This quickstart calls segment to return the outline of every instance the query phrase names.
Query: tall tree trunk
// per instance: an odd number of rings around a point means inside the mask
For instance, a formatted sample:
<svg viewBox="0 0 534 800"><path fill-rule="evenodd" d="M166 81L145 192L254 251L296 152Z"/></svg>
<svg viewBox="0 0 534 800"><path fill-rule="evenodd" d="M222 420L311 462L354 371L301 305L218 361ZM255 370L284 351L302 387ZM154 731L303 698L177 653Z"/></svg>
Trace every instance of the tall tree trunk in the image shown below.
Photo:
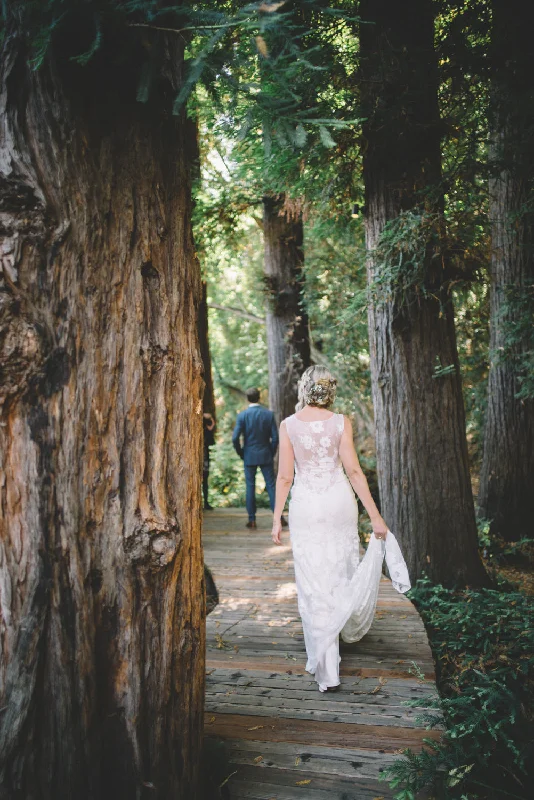
<svg viewBox="0 0 534 800"><path fill-rule="evenodd" d="M201 287L190 227L190 177L185 155L193 128L170 113L184 61L180 37L159 41L163 64L148 105L135 102L142 49L125 60L114 57L121 43L107 39L87 68L78 67L64 55L65 41L58 43L39 72L29 68L23 36L14 31L3 40L0 68L1 137L0 186L2 249L0 352L2 379L0 442L0 661L0 796L16 800L195 798L204 683L203 564L200 535L201 362L197 342L197 313Z"/></svg>
<svg viewBox="0 0 534 800"><path fill-rule="evenodd" d="M382 513L391 529L399 536L413 580L426 572L432 580L452 584L479 584L486 579L478 554L474 508L468 465L464 413L451 298L446 288L446 269L438 247L437 254L429 240L423 258L425 292L413 286L403 298L399 291L369 304L369 329L372 383L376 430L377 464ZM368 277L371 287L382 278L384 266L374 251L387 225L403 212L418 212L435 228L433 234L439 243L442 200L440 193L440 144L436 65L434 61L432 3L428 0L361 0L360 13L366 24L361 25L361 72L364 113L364 174L366 198L366 242L369 253ZM435 366L451 367L438 378Z"/></svg>
<svg viewBox="0 0 534 800"><path fill-rule="evenodd" d="M207 292L207 282L203 280L201 286L201 298L198 315L198 334L200 351L203 367L204 388L203 397L203 412L212 414L215 420L215 402L209 334ZM200 183L201 177L199 139L198 120L195 118L195 135L191 141L191 145L189 149L190 167L194 185Z"/></svg>
<svg viewBox="0 0 534 800"><path fill-rule="evenodd" d="M202 281L202 296L199 311L198 322L199 342L200 350L203 366L204 388L203 401L203 412L212 414L215 420L215 400L212 369L211 356L209 341L208 307L207 302L207 283Z"/></svg>
<svg viewBox="0 0 534 800"><path fill-rule="evenodd" d="M517 323L518 310L513 301L518 294L534 288L534 216L532 209L534 181L534 62L530 30L524 19L524 5L516 0L493 0L492 63L494 67L491 166L493 174L489 186L492 241L491 276L490 368L488 386L488 400L479 496L479 515L491 521L490 532L509 540L532 535L534 515L534 398L517 398L520 388L518 360L528 347L527 334L509 346L510 327Z"/></svg>
<svg viewBox="0 0 534 800"><path fill-rule="evenodd" d="M297 384L302 371L310 365L310 348L308 318L303 302L303 225L301 215L296 219L290 219L282 212L283 200L266 196L263 201L264 211L264 243L265 251L264 262L265 284L268 298L266 320L269 373L269 404L279 423L294 412L297 399Z"/></svg>

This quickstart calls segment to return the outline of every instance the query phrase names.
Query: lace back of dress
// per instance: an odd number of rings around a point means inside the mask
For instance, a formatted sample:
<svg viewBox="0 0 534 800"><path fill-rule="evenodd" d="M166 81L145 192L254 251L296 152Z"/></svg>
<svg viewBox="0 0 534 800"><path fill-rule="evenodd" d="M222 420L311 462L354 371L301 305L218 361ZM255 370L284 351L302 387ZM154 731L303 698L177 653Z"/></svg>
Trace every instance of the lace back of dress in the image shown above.
<svg viewBox="0 0 534 800"><path fill-rule="evenodd" d="M307 422L300 420L294 415L286 421L287 429L293 448L295 456L295 486L304 485L317 491L324 491L336 481L344 478L344 474L339 456L339 446L344 427L344 419L342 414L335 414L326 420Z"/></svg>

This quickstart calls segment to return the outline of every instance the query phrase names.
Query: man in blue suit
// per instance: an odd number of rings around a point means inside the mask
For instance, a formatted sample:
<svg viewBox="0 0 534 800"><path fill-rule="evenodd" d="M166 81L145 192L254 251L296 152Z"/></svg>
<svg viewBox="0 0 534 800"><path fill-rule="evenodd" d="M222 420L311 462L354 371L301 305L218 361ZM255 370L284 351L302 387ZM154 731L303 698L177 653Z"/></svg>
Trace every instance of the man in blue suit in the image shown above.
<svg viewBox="0 0 534 800"><path fill-rule="evenodd" d="M246 527L251 528L256 528L256 508L255 487L256 473L259 465L264 478L270 502L271 510L274 510L275 498L275 479L273 459L278 446L279 438L275 417L273 413L259 403L259 391L255 388L250 388L246 393L249 404L247 409L239 413L232 438L233 445L237 453L244 461L244 465L246 485L246 504L249 520ZM243 436L243 446L240 440Z"/></svg>

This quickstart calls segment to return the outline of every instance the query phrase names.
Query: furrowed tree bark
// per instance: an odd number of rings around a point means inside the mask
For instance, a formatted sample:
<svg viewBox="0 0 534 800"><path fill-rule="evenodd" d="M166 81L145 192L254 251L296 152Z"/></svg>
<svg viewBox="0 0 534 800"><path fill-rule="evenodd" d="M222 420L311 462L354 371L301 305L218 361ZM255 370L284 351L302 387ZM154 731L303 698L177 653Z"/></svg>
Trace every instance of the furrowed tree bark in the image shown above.
<svg viewBox="0 0 534 800"><path fill-rule="evenodd" d="M0 71L0 188L2 249L0 351L2 379L0 442L0 682L0 795L11 800L195 798L204 682L204 613L203 562L200 535L200 471L202 380L196 321L201 288L190 228L190 174L184 153L195 128L170 113L182 71L183 51L180 37L151 43L161 51L161 68L147 105L135 101L143 50L132 45L127 60L115 56L124 42L107 39L87 67L78 67L63 54L68 42L57 42L40 71L29 68L23 35L13 28L2 43Z"/></svg>
<svg viewBox="0 0 534 800"><path fill-rule="evenodd" d="M263 201L264 211L264 270L267 299L266 325L269 372L269 404L279 423L294 412L297 399L297 386L300 375L311 364L308 316L303 303L303 225L301 215L296 219L289 219L281 211L283 203L282 199L265 196Z"/></svg>
<svg viewBox="0 0 534 800"><path fill-rule="evenodd" d="M480 517L491 520L489 532L506 540L532 536L534 525L534 398L517 398L520 387L518 358L528 348L527 335L510 346L507 340L510 326L518 323L518 311L512 300L513 295L534 289L534 215L532 211L532 193L534 188L534 60L529 27L524 24L523 6L517 1L494 0L492 4L493 19L492 38L493 90L491 168L489 211L492 237L490 308L490 365L483 455L478 503Z"/></svg>
<svg viewBox="0 0 534 800"><path fill-rule="evenodd" d="M468 465L464 413L451 298L446 287L446 263L428 247L425 259L426 296L414 288L409 303L394 296L369 303L369 331L372 385L375 414L378 476L382 515L399 538L413 581L425 572L432 580L449 584L482 584L486 577L478 555L476 525ZM362 96L364 123L364 175L366 199L366 243L368 251L368 279L371 287L383 268L373 253L388 222L397 218L402 211L421 210L439 218L442 210L440 183L440 129L437 99L437 78L434 58L432 4L427 0L410 0L401 4L393 0L362 0L359 11L365 23L360 27ZM436 377L435 365L452 366L450 373Z"/></svg>

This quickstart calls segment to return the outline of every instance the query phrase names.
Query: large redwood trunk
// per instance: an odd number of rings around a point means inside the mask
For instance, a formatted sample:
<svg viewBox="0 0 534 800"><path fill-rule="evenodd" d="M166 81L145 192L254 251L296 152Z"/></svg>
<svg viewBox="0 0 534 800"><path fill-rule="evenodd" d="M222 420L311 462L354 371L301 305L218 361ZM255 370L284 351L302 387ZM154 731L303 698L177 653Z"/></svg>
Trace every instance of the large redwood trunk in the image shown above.
<svg viewBox="0 0 534 800"><path fill-rule="evenodd" d="M491 520L490 532L509 541L533 535L534 523L534 398L517 398L521 387L519 361L529 346L530 333L524 326L525 335L509 347L510 328L518 323L518 309L514 305L521 292L534 290L534 215L532 209L532 193L534 189L534 63L530 28L525 25L523 4L517 0L493 0L492 61L494 70L491 162L492 176L489 187L490 203L489 212L492 236L491 277L490 368L488 386L488 400L479 495L479 512L481 517Z"/></svg>
<svg viewBox="0 0 534 800"><path fill-rule="evenodd" d="M267 301L266 323L269 372L269 404L279 423L294 412L297 399L297 384L302 371L310 365L310 348L308 318L303 302L303 226L301 214L297 219L290 219L282 211L283 201L279 198L265 197L263 202L264 208L264 245L265 249L264 266Z"/></svg>
<svg viewBox="0 0 534 800"><path fill-rule="evenodd" d="M0 355L2 378L0 442L0 619L1 653L0 778L2 797L23 800L171 798L195 798L203 700L204 634L203 563L200 536L200 468L202 381L196 329L200 282L190 229L190 177L185 155L194 128L169 113L183 63L181 39L159 40L162 68L147 106L134 100L142 51L124 61L113 58L121 43L110 41L83 70L60 55L60 43L38 72L30 70L22 40L14 31L3 42L0 69L1 134L0 185L2 249Z"/></svg>
<svg viewBox="0 0 534 800"><path fill-rule="evenodd" d="M399 538L413 581L426 572L432 580L452 584L479 584L486 578L478 555L474 508L468 466L464 414L451 299L446 287L446 266L429 245L425 258L425 295L414 287L405 298L394 295L369 303L369 329L372 383L376 428L377 462L382 515ZM435 235L439 240L439 219L443 205L440 193L440 149L436 67L434 62L432 5L430 0L361 0L360 13L367 24L361 26L361 71L364 112L364 173L366 197L366 243L370 254L368 275L371 286L381 275L382 264L373 252L387 224L403 211L422 210L437 220ZM435 365L452 368L438 377Z"/></svg>

